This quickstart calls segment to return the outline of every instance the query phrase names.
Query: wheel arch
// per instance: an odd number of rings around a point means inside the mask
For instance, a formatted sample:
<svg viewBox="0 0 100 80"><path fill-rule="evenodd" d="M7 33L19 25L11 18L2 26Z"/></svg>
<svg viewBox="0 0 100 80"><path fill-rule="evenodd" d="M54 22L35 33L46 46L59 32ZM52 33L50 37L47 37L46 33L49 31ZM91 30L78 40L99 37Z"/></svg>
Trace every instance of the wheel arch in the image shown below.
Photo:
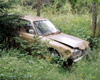
<svg viewBox="0 0 100 80"><path fill-rule="evenodd" d="M51 47L49 47L48 50L51 51L55 50L59 56L60 56L59 52L55 49Z"/></svg>

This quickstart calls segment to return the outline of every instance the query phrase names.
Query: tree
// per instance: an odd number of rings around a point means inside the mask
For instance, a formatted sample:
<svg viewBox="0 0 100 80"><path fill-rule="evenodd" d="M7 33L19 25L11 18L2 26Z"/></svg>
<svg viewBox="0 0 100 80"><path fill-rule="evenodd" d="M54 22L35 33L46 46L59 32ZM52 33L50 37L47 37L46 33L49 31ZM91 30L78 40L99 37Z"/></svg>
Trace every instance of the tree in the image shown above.
<svg viewBox="0 0 100 80"><path fill-rule="evenodd" d="M96 34L98 38L99 37L100 39L100 19L99 19L96 30Z"/></svg>
<svg viewBox="0 0 100 80"><path fill-rule="evenodd" d="M37 0L37 16L40 16L40 0Z"/></svg>
<svg viewBox="0 0 100 80"><path fill-rule="evenodd" d="M91 34L91 38L94 38L95 37L96 27L97 17L96 4L93 0L92 2L92 25Z"/></svg>
<svg viewBox="0 0 100 80"><path fill-rule="evenodd" d="M8 2L1 0L3 1L0 0L0 43L1 43L5 40L6 42L6 38L8 43L9 43L9 39L14 35L13 32L13 30L14 32L13 27L15 27L16 23L17 15L13 14L14 15L10 15L8 12L8 10L12 8L12 6L11 6L13 2L11 0L7 1Z"/></svg>

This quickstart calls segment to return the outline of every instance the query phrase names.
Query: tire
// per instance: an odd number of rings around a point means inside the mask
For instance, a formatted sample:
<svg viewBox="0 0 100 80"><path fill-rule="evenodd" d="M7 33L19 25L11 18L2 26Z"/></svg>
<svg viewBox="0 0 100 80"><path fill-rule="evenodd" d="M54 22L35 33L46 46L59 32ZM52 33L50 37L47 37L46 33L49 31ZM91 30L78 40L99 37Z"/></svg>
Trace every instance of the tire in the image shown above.
<svg viewBox="0 0 100 80"><path fill-rule="evenodd" d="M60 57L59 53L54 49L52 48L50 49L49 50L50 53L49 56L51 59L51 63L57 63L59 61Z"/></svg>
<svg viewBox="0 0 100 80"><path fill-rule="evenodd" d="M52 57L56 56L54 57L59 57L60 55L59 54L55 49L51 48L49 49L50 53L50 57L54 56Z"/></svg>

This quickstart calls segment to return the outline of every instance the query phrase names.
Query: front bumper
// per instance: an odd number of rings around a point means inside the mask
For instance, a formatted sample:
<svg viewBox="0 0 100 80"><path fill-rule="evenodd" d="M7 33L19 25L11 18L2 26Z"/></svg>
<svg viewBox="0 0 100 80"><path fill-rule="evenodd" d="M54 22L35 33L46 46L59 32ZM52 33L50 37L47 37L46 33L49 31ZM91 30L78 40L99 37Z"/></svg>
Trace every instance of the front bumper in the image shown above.
<svg viewBox="0 0 100 80"><path fill-rule="evenodd" d="M85 54L78 58L73 60L73 62L76 62L82 58L87 54L85 52Z"/></svg>
<svg viewBox="0 0 100 80"><path fill-rule="evenodd" d="M74 56L72 57L74 62L76 62L91 52L91 49L90 48L86 48L88 49L81 51L83 52L77 55L76 54L74 58Z"/></svg>

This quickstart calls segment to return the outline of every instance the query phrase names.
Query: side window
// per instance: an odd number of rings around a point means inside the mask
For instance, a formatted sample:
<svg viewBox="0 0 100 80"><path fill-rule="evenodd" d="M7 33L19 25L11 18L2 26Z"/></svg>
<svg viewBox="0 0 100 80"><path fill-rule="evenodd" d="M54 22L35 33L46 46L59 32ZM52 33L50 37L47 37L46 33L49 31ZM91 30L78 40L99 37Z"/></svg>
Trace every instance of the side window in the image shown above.
<svg viewBox="0 0 100 80"><path fill-rule="evenodd" d="M28 33L33 34L34 34L34 30L32 26L31 22L22 20L20 20L20 24L21 24L19 31Z"/></svg>

